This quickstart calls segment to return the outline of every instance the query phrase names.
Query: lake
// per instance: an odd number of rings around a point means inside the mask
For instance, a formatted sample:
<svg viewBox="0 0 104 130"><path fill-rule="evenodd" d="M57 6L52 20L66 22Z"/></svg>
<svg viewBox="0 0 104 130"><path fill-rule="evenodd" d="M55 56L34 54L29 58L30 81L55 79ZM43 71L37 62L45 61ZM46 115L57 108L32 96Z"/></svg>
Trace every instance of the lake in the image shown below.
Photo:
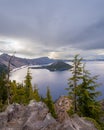
<svg viewBox="0 0 104 130"><path fill-rule="evenodd" d="M32 78L32 86L37 85L39 89L39 93L43 96L45 96L46 92L46 89L48 85L50 88L53 99L54 100L55 100L61 95L66 95L67 93L68 92L64 89L68 87L68 78L70 78L71 74L72 73L68 70L69 71L58 71L52 72L48 70L44 69L30 69L31 74ZM98 83L101 83L100 87L99 87L96 89L102 92L102 96L99 97L98 100L103 99L104 99L104 82L103 84L104 80L104 61L87 61L86 64L86 69L90 71L92 75L99 75L98 79ZM19 69L15 71L11 72L11 76L10 79L12 80L16 80L16 81L21 83L24 82L24 79L26 75L27 71L27 67L24 68L20 69ZM72 64L71 62L68 64Z"/></svg>

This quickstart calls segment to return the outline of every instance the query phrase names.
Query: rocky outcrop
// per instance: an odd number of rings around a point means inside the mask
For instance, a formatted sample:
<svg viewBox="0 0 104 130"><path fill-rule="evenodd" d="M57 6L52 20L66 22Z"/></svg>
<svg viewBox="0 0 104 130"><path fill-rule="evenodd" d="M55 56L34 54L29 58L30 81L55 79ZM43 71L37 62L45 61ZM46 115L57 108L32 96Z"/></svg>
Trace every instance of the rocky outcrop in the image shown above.
<svg viewBox="0 0 104 130"><path fill-rule="evenodd" d="M48 127L55 127L57 123L55 119L53 118L49 112L49 111L46 105L42 102L31 101L29 105L27 106L25 106L17 104L13 104L7 107L6 111L2 113L0 113L0 130L5 130L3 129L10 130L8 129L15 130L37 130L44 129L48 130Z"/></svg>
<svg viewBox="0 0 104 130"><path fill-rule="evenodd" d="M69 119L69 116L67 112L71 107L72 106L72 102L68 97L64 96L60 96L60 97L55 103L55 110L57 115L57 119L60 123L64 121L65 120Z"/></svg>
<svg viewBox="0 0 104 130"><path fill-rule="evenodd" d="M49 112L49 111L46 105L42 102L31 101L29 105L27 106L25 106L17 104L13 104L7 107L6 111L1 113L0 114L0 130L98 130L94 127L93 123L89 122L82 118L76 115L73 116L73 118L67 117L69 118L64 118L64 120L61 120L61 122L53 118ZM69 105L71 105L68 103L70 102L66 103L67 99L68 98L62 98L56 101L61 104L61 107L64 102L64 106L63 104L64 108L65 112L67 110ZM64 101L60 103L59 101ZM66 107L65 105L66 104L67 104ZM56 105L57 107L57 102ZM62 99L64 100L61 100Z"/></svg>

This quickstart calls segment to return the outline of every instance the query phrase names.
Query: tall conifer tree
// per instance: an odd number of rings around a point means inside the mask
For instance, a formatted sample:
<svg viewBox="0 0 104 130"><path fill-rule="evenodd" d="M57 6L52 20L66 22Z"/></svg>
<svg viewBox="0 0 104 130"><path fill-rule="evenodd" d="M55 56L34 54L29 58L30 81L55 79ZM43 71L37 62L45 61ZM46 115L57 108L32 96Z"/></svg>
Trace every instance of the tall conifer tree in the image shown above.
<svg viewBox="0 0 104 130"><path fill-rule="evenodd" d="M101 108L100 104L97 100L97 98L101 93L95 89L100 85L97 82L97 80L98 76L91 76L91 73L87 70L85 70L85 64L83 67L83 72L82 81L80 85L79 84L77 92L78 98L78 100L77 98L79 112L81 112L82 116L90 117L95 119L99 119L100 114L101 110Z"/></svg>
<svg viewBox="0 0 104 130"><path fill-rule="evenodd" d="M83 116L91 117L92 118L97 120L98 121L101 111L101 107L98 101L97 102L97 97L98 97L100 93L96 88L99 86L97 82L96 83L97 77L98 76L90 76L92 75L88 72L90 71L85 70L85 65L82 65L82 58L79 58L77 54L74 58L73 63L71 71L72 72L72 76L73 77L69 78L69 88L67 88L69 95L70 96L71 96L73 100L74 112L76 112Z"/></svg>
<svg viewBox="0 0 104 130"><path fill-rule="evenodd" d="M74 60L71 62L73 62L71 71L72 75L72 77L68 79L69 88L66 89L69 91L69 95L72 96L73 100L74 108L74 112L77 112L77 90L78 84L82 76L82 63L81 62L82 58L79 58L79 55L75 55Z"/></svg>
<svg viewBox="0 0 104 130"><path fill-rule="evenodd" d="M31 82L32 78L28 67L26 78L25 76L25 82L24 80L25 86L24 84L25 89L25 93L27 101L27 103L31 100L32 100L34 96L33 95L33 90Z"/></svg>
<svg viewBox="0 0 104 130"><path fill-rule="evenodd" d="M46 95L45 102L49 109L49 110L53 117L57 117L56 116L54 105L51 94L50 89L51 88L47 87L47 91Z"/></svg>
<svg viewBox="0 0 104 130"><path fill-rule="evenodd" d="M7 82L5 73L2 73L0 76L0 100L2 103L3 105L7 100L8 96L8 92L6 91L8 91L6 86L7 84Z"/></svg>
<svg viewBox="0 0 104 130"><path fill-rule="evenodd" d="M41 99L41 98L38 91L38 88L35 84L34 89L34 97L36 101L40 101Z"/></svg>

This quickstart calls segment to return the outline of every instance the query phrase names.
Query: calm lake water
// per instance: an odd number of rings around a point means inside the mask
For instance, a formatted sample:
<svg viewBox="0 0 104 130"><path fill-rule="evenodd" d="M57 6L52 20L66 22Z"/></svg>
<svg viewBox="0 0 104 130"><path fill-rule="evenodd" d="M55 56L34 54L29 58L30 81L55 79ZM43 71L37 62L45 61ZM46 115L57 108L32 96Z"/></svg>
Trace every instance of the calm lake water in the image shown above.
<svg viewBox="0 0 104 130"><path fill-rule="evenodd" d="M37 85L39 89L39 93L43 96L45 96L46 92L46 89L48 85L50 88L53 99L55 100L61 95L66 95L67 93L68 92L64 89L68 87L68 77L69 79L71 75L70 71L63 71L57 72L59 71L53 72L48 71L50 70L42 69L30 69L30 70L32 77L32 82L33 86L36 85ZM103 99L104 99L104 62L102 61L87 61L86 64L86 69L90 71L92 75L99 75L98 79L98 83L101 83L100 87L96 89L102 92L102 96L99 97L98 100ZM20 82L24 82L24 79L26 75L27 71L27 66L26 68L18 69L18 70L11 73L11 80L17 80L15 81L22 83ZM72 64L71 62L68 64Z"/></svg>

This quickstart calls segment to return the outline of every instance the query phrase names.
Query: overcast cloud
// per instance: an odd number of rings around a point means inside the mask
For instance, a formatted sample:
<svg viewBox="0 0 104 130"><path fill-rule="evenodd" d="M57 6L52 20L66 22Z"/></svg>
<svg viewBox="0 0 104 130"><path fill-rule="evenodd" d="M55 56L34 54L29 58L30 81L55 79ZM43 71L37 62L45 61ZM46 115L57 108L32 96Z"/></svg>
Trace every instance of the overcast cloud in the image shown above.
<svg viewBox="0 0 104 130"><path fill-rule="evenodd" d="M104 58L104 4L104 0L49 0L0 0L0 49L3 51L10 53L14 51L16 51L19 56L32 58L33 57L48 56L52 58L69 58L78 53L83 57L88 58Z"/></svg>

